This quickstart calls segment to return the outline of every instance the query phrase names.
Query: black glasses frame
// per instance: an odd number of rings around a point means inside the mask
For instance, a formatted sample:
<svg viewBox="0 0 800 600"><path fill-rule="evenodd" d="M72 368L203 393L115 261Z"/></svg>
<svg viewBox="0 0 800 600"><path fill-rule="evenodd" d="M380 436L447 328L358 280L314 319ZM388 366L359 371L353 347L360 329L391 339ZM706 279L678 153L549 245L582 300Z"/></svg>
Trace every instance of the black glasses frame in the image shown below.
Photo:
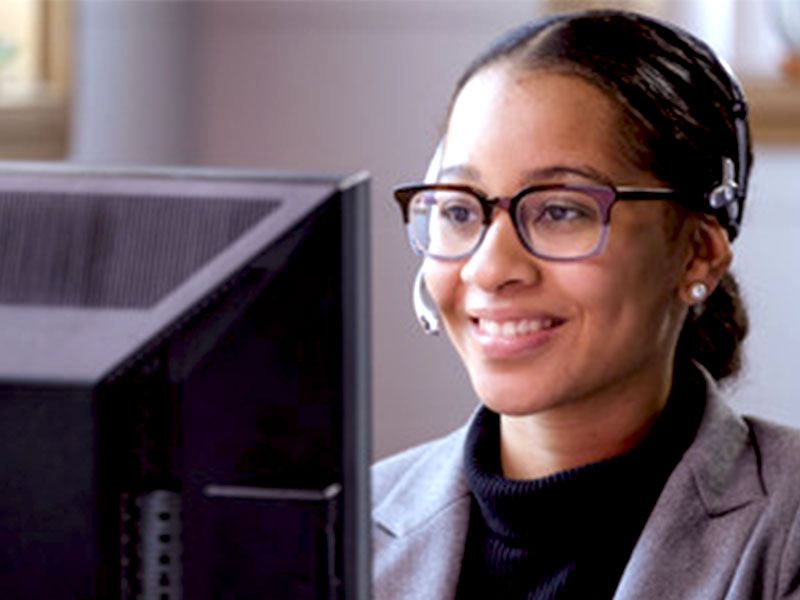
<svg viewBox="0 0 800 600"><path fill-rule="evenodd" d="M495 208L502 208L508 212L520 241L527 251L538 258L557 261L569 261L585 259L600 254L605 246L609 228L611 209L616 202L622 200L669 200L683 205L692 206L686 195L673 189L656 187L614 186L594 184L545 184L526 187L513 196L491 197L468 185L443 183L433 184L411 184L399 186L394 189L394 197L401 209L403 220L409 234L409 241L414 253L442 260L459 260L472 254L480 246L490 225ZM597 243L593 249L585 253L572 257L555 257L540 253L532 247L521 231L517 219L517 206L528 194L549 190L579 191L593 197L601 210L603 228ZM474 245L470 250L455 256L442 256L430 253L416 244L410 229L410 205L414 195L426 191L454 191L468 194L474 197L481 205L483 216L481 232Z"/></svg>

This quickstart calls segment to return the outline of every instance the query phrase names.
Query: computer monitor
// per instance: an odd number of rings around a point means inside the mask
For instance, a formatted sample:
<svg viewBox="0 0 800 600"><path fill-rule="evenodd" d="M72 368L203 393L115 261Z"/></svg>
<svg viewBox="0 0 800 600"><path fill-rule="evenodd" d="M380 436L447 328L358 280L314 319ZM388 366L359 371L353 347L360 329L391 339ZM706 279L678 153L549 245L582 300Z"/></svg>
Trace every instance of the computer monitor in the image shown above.
<svg viewBox="0 0 800 600"><path fill-rule="evenodd" d="M0 164L0 554L0 589L7 598L198 600L236 598L368 600L369 596L368 500L369 424L369 306L368 179L362 174L342 177L224 169L91 169L63 164Z"/></svg>

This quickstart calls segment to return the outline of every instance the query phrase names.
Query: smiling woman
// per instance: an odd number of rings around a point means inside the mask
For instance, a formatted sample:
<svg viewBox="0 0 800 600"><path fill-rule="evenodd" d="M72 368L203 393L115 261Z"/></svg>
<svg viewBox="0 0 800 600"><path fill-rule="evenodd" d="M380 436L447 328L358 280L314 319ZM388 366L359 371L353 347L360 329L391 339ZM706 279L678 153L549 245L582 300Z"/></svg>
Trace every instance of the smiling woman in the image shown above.
<svg viewBox="0 0 800 600"><path fill-rule="evenodd" d="M379 463L373 471L375 598L782 598L800 594L800 482L787 476L800 467L800 435L780 427L737 416L720 401L716 383L738 371L740 344L748 325L729 266L740 223L751 160L745 101L736 81L703 42L671 26L631 13L608 11L560 15L524 26L502 38L470 66L456 87L432 182L399 187L396 193L414 250L425 257L418 283L427 287L439 319L465 365L482 405L463 430Z"/></svg>
<svg viewBox="0 0 800 600"><path fill-rule="evenodd" d="M667 202L633 202L615 206L613 234L603 252L595 257L571 261L538 261L516 240L508 213L500 211L488 228L483 242L466 261L426 260L425 277L448 332L467 367L479 396L487 406L504 415L527 415L547 409L548 424L560 410L607 413L609 401L634 412L661 410L671 378L671 359L685 312L685 302L673 291L688 287L692 281L720 277L729 258L724 241L713 246L722 250L714 266L705 261L694 261L691 271L683 273L691 251L687 218L676 242L667 244ZM459 93L450 118L442 170L453 172L453 165L470 165L475 177L470 183L506 194L542 181L567 185L586 185L613 182L652 188L661 184L655 177L629 165L614 148L612 101L597 89L577 77L543 72L520 78L513 67L499 65L474 75ZM609 435L617 439L620 427L641 429L641 416L618 411ZM551 472L604 457L605 449L598 448L599 457L582 455L575 464L561 453L552 459L566 464L530 467ZM514 322L547 323L520 336ZM550 227L546 235L533 231L542 246L554 247ZM597 418L580 419L597 434ZM572 440L582 446L582 437L575 431ZM587 256L579 243L576 258ZM720 227L708 231L725 236Z"/></svg>

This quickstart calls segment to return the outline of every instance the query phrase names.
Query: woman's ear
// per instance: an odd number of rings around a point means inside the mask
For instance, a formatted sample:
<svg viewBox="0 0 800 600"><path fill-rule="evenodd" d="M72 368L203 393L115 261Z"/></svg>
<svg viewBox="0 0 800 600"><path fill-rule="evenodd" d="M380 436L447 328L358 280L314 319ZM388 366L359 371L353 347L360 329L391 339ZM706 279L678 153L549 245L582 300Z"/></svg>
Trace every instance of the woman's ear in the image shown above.
<svg viewBox="0 0 800 600"><path fill-rule="evenodd" d="M727 271L732 260L732 253L727 232L713 215L701 214L691 216L687 256L682 283L679 292L681 299L688 305L692 305L702 301L713 292L722 277Z"/></svg>

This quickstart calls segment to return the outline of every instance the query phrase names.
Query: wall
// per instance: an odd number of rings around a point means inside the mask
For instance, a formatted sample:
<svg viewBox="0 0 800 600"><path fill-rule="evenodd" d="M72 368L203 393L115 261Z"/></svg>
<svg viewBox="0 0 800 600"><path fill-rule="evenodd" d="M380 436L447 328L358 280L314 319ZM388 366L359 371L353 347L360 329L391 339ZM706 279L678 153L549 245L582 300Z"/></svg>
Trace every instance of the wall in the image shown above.
<svg viewBox="0 0 800 600"><path fill-rule="evenodd" d="M72 132L70 160L83 163L104 164L174 164L187 162L191 146L192 94L190 42L192 29L190 6L185 2L151 2L87 0L76 2Z"/></svg>
<svg viewBox="0 0 800 600"><path fill-rule="evenodd" d="M476 403L464 372L446 340L425 338L415 323L410 304L410 286L417 261L409 252L390 193L393 184L420 178L436 140L451 87L467 60L500 32L537 14L536 2L475 1L235 2L106 2L91 0L82 3L77 70L76 132L73 159L85 162L132 162L187 163L340 171L367 169L373 173L373 254L374 444L376 457L444 432L460 423ZM748 369L733 391L736 406L800 426L800 412L791 381L800 331L794 317L794 301L800 282L794 259L797 208L792 193L800 151L763 148L754 177L752 198L734 266L740 277L752 310L753 334L748 344ZM692 19L691 11L676 16Z"/></svg>
<svg viewBox="0 0 800 600"><path fill-rule="evenodd" d="M757 147L752 184L741 236L734 245L735 256L732 269L738 275L751 318L751 332L745 344L745 363L742 375L731 389L733 404L745 412L763 416L800 427L800 401L797 394L795 374L799 366L800 330L797 308L800 292L800 280L798 234L800 230L800 205L796 195L800 149L772 147Z"/></svg>

